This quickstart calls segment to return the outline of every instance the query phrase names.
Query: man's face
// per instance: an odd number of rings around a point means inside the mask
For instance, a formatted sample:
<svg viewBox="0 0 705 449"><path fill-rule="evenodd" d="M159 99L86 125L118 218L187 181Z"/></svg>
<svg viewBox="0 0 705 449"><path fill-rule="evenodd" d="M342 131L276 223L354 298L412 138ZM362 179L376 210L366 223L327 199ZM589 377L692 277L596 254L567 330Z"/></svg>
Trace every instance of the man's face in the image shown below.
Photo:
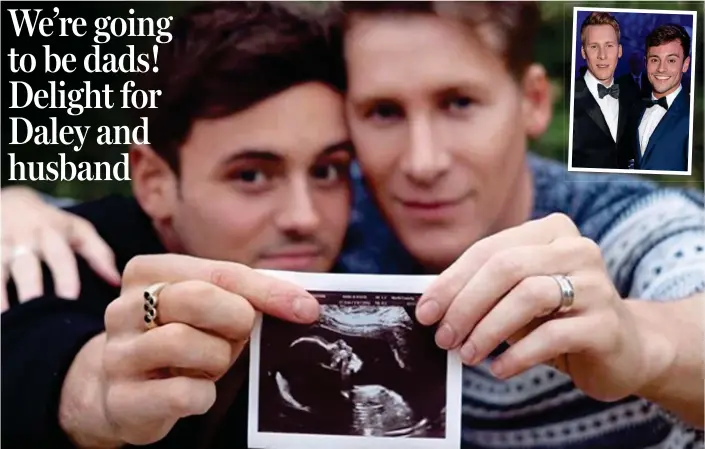
<svg viewBox="0 0 705 449"><path fill-rule="evenodd" d="M585 30L585 38L581 50L582 57L586 60L589 69L596 79L604 83L610 83L612 79L617 66L618 60L622 55L622 48L618 41L616 32L611 25L590 25Z"/></svg>
<svg viewBox="0 0 705 449"><path fill-rule="evenodd" d="M675 91L680 84L683 74L688 70L690 61L689 57L684 58L684 52L679 40L675 40L659 46L649 48L647 54L647 62L646 66L649 80L652 84L655 97L658 98L665 96Z"/></svg>
<svg viewBox="0 0 705 449"><path fill-rule="evenodd" d="M474 241L496 230L509 213L528 214L527 210L515 205L518 198L532 195L525 169L525 158L527 117L551 119L549 113L532 109L525 100L520 87L511 76L496 51L473 39L459 24L430 15L396 17L356 17L346 36L345 50L348 66L349 88L347 100L348 119L359 162L380 207L406 248L429 270L441 270L457 259Z"/></svg>
<svg viewBox="0 0 705 449"><path fill-rule="evenodd" d="M179 193L170 213L171 228L186 253L202 257L234 261L258 268L310 271L326 271L331 268L341 248L349 218L350 198L348 171L351 160L351 148L344 118L344 103L340 94L321 84L310 83L291 88L238 114L214 120L199 120L194 124L189 137L181 149L181 175L178 184Z"/></svg>

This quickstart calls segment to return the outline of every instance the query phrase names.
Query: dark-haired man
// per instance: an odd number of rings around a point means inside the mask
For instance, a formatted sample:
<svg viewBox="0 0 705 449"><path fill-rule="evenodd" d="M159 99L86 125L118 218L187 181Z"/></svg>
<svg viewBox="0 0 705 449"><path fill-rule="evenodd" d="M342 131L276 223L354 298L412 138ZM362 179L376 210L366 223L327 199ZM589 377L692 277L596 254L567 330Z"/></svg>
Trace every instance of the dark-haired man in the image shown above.
<svg viewBox="0 0 705 449"><path fill-rule="evenodd" d="M636 135L631 137L636 139L636 165L639 169L686 172L689 166L690 117L690 95L682 86L683 75L689 70L690 60L691 38L682 26L674 24L657 26L646 38L646 70L653 90L640 109Z"/></svg>
<svg viewBox="0 0 705 449"><path fill-rule="evenodd" d="M145 87L162 90L158 109L149 109L150 144L131 148L132 198L112 197L76 206L72 211L88 220L114 251L117 265L123 275L121 285L108 284L81 262L81 294L77 301L61 301L48 284L43 298L12 308L2 315L3 356L7 362L3 367L3 446L16 448L113 447L159 443L165 447L194 448L201 444L243 447L246 419L234 419L236 440L227 433L210 442L199 418L178 420L206 412L216 399L216 383L239 357L252 328L255 308L294 322L310 322L316 318L319 304L302 289L255 273L251 268L315 271L333 270L345 236L351 203L349 176L352 151L344 118L342 61L313 12L299 13L282 4L249 2L208 3L196 7L173 23L173 40L160 49L160 71L145 80ZM223 385L237 386L240 382L231 379ZM159 299L145 304L146 297Z"/></svg>

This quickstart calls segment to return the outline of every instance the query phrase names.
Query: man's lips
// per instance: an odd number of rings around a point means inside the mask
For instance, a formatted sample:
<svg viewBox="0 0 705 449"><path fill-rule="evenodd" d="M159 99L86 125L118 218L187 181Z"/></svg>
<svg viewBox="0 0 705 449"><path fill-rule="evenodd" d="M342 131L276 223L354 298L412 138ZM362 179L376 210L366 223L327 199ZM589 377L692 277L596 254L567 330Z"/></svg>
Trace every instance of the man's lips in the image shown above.
<svg viewBox="0 0 705 449"><path fill-rule="evenodd" d="M287 270L308 270L315 264L317 259L323 255L322 249L318 247L301 247L269 252L264 254L261 258L263 268Z"/></svg>
<svg viewBox="0 0 705 449"><path fill-rule="evenodd" d="M320 256L322 252L320 248L316 247L308 247L304 248L295 248L284 250L270 252L263 255L263 258L296 258L315 257Z"/></svg>
<svg viewBox="0 0 705 449"><path fill-rule="evenodd" d="M472 195L469 193L460 197L453 199L413 199L395 198L398 204L400 204L405 211L412 216L424 220L434 220L445 219L452 215L454 208L462 203Z"/></svg>
<svg viewBox="0 0 705 449"><path fill-rule="evenodd" d="M653 75L653 78L660 81L665 81L671 78L671 76L657 75Z"/></svg>
<svg viewBox="0 0 705 449"><path fill-rule="evenodd" d="M409 208L420 209L437 209L454 205L460 202L460 200L440 201L412 201L398 200L402 205Z"/></svg>

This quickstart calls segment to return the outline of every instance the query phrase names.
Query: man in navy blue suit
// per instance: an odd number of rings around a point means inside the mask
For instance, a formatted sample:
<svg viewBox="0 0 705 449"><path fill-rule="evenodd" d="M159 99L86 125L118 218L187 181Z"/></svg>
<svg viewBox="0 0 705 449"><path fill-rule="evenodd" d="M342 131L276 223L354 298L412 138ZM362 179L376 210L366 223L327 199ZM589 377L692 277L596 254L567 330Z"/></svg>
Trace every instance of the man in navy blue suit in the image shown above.
<svg viewBox="0 0 705 449"><path fill-rule="evenodd" d="M635 168L646 170L687 171L689 154L690 100L688 91L684 90L681 83L682 76L689 70L691 40L685 29L681 25L670 24L657 27L646 37L646 67L649 80L653 87L651 95L640 107L638 115L638 125L634 131L635 143Z"/></svg>

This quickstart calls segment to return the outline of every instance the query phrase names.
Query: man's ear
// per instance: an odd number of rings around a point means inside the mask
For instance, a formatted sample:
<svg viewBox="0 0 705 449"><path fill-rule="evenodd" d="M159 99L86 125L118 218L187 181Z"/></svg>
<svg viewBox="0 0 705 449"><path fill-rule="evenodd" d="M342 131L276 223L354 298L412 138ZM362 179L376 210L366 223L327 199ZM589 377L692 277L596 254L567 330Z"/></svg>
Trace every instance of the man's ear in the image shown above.
<svg viewBox="0 0 705 449"><path fill-rule="evenodd" d="M690 56L687 56L684 61L683 67L682 69L682 73L686 73L688 71L690 64L691 59Z"/></svg>
<svg viewBox="0 0 705 449"><path fill-rule="evenodd" d="M133 145L130 150L130 156L131 174L133 194L140 205L153 220L169 220L173 214L178 198L178 178L166 161L161 157L148 145Z"/></svg>
<svg viewBox="0 0 705 449"><path fill-rule="evenodd" d="M538 64L532 64L525 73L522 84L523 93L523 116L528 138L535 139L541 136L547 129L550 124L553 113L553 92L544 67Z"/></svg>

